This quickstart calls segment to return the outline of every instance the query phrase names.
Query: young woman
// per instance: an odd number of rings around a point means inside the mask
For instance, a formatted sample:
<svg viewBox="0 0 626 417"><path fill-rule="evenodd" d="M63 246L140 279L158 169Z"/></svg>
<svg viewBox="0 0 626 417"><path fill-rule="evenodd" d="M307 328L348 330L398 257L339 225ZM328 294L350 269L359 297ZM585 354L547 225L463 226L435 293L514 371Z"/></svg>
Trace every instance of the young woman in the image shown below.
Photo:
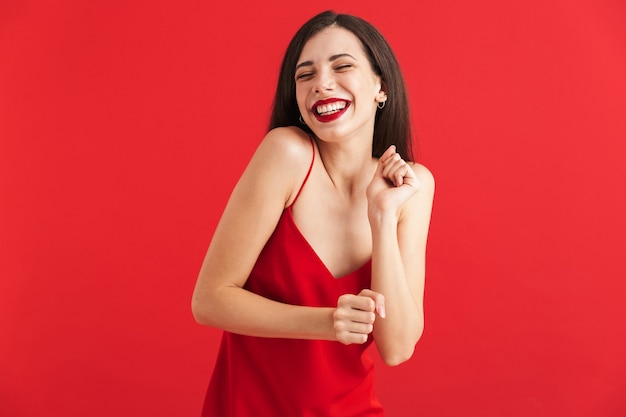
<svg viewBox="0 0 626 417"><path fill-rule="evenodd" d="M383 416L382 408L374 393L372 362L364 352L373 341L386 364L396 365L410 358L423 330L423 297L426 244L435 182L427 168L411 161L411 133L405 88L396 58L384 38L368 23L354 16L324 12L309 20L291 40L282 64L269 131L259 146L235 188L212 239L193 294L192 309L197 322L225 330L202 416Z"/></svg>

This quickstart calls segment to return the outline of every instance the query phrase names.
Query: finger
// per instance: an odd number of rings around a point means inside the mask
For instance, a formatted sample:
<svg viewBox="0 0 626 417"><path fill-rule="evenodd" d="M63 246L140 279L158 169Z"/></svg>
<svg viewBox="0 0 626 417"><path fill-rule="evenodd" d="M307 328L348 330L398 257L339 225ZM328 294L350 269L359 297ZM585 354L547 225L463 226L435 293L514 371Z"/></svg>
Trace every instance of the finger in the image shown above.
<svg viewBox="0 0 626 417"><path fill-rule="evenodd" d="M387 173L388 172L393 169L403 165L407 163L403 160L399 154L395 153L395 154L391 156L387 159L383 165L383 172Z"/></svg>
<svg viewBox="0 0 626 417"><path fill-rule="evenodd" d="M334 326L337 340L344 344L350 344L355 343L360 344L364 343L368 340L368 336L373 330L373 324L375 317L374 312L367 312L350 308L337 308L334 313Z"/></svg>
<svg viewBox="0 0 626 417"><path fill-rule="evenodd" d="M403 160L400 160L400 162L396 163L395 162L393 166L389 166L388 170L383 173L392 183L396 186L407 184L417 190L420 188L420 183L415 173L410 165Z"/></svg>
<svg viewBox="0 0 626 417"><path fill-rule="evenodd" d="M347 307L352 309L364 311L369 312L374 312L376 307L374 301L371 297L360 295L362 294L356 295L347 294L342 296L341 296L338 303L338 307Z"/></svg>
<svg viewBox="0 0 626 417"><path fill-rule="evenodd" d="M374 303L374 310L381 318L385 318L386 314L385 307L385 299L383 294L373 291L369 289L364 289L358 294L361 296L370 298Z"/></svg>
<svg viewBox="0 0 626 417"><path fill-rule="evenodd" d="M403 163L406 163L401 157L399 154L395 153L395 154L389 157L385 162L383 171L387 172L395 167L402 166Z"/></svg>
<svg viewBox="0 0 626 417"><path fill-rule="evenodd" d="M383 172L383 176L386 176L395 186L399 186L404 183L403 179L408 173L408 167L405 161L399 158L399 154L397 159L390 163L384 168Z"/></svg>
<svg viewBox="0 0 626 417"><path fill-rule="evenodd" d="M365 344L368 340L369 334L357 333L346 332L342 333L337 333L337 340L343 344L347 345L354 344Z"/></svg>
<svg viewBox="0 0 626 417"><path fill-rule="evenodd" d="M364 322L348 320L335 320L335 331L339 338L346 340L350 340L351 343L364 343L367 339L367 335L373 332L374 324L373 322L374 318L374 313L367 313L367 316L372 322Z"/></svg>
<svg viewBox="0 0 626 417"><path fill-rule="evenodd" d="M402 166L399 167L392 173L391 178L393 178L395 185L398 187L404 184L405 182L404 180L408 173L408 169L405 162L404 164L403 162Z"/></svg>
<svg viewBox="0 0 626 417"><path fill-rule="evenodd" d="M378 161L384 164L387 160L389 158L395 154L396 154L396 146L394 145L390 145L381 156Z"/></svg>
<svg viewBox="0 0 626 417"><path fill-rule="evenodd" d="M341 306L336 309L334 313L334 318L335 322L341 322L339 321L372 324L373 324L375 320L375 308L374 303L370 298L368 302L372 303L372 307L371 311L363 310L348 306Z"/></svg>
<svg viewBox="0 0 626 417"><path fill-rule="evenodd" d="M366 334L364 335L370 334L373 330L373 324L371 323L348 322L347 322L346 324L347 324L344 328L345 331L350 333L361 334Z"/></svg>
<svg viewBox="0 0 626 417"><path fill-rule="evenodd" d="M385 167L391 163L399 159L401 159L401 156L395 151L395 147L391 146L393 147L388 148L388 149L380 160L381 166Z"/></svg>

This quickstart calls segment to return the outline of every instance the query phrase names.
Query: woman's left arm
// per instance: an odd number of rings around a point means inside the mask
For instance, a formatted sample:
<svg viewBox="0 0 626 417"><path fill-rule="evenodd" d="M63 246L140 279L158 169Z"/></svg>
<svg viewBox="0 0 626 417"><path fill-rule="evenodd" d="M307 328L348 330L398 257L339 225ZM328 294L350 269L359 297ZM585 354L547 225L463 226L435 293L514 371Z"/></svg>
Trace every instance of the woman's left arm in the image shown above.
<svg viewBox="0 0 626 417"><path fill-rule="evenodd" d="M385 300L374 300L377 304L384 302L384 319L380 313L376 319L373 332L378 351L386 364L394 366L408 360L413 354L415 346L422 334L424 325L423 302L426 244L434 193L434 180L432 174L423 165L407 163L397 154L393 145L381 156L376 173L367 191L368 201L368 212L372 235L372 273L371 290L383 296Z"/></svg>

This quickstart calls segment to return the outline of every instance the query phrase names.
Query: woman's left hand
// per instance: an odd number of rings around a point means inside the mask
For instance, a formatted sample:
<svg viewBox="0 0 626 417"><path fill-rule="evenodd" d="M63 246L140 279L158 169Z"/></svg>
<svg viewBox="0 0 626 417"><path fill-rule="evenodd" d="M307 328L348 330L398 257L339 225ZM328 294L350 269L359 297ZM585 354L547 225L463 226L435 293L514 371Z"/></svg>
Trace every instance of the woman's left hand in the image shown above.
<svg viewBox="0 0 626 417"><path fill-rule="evenodd" d="M380 157L376 171L367 189L368 207L370 215L385 213L392 213L397 215L400 208L407 200L419 191L420 183L410 165L405 162L396 151L396 147L392 145Z"/></svg>

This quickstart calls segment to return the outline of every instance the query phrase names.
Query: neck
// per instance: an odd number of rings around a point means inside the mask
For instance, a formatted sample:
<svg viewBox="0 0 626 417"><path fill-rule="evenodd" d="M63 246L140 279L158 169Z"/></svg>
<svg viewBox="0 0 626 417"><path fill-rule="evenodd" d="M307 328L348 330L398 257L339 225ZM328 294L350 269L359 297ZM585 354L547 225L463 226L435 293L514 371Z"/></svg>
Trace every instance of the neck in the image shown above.
<svg viewBox="0 0 626 417"><path fill-rule="evenodd" d="M318 145L321 160L331 182L340 195L352 196L356 194L360 195L371 181L376 164L371 155L372 149L371 145L362 147L362 143L351 146L345 143L329 143L319 140Z"/></svg>

